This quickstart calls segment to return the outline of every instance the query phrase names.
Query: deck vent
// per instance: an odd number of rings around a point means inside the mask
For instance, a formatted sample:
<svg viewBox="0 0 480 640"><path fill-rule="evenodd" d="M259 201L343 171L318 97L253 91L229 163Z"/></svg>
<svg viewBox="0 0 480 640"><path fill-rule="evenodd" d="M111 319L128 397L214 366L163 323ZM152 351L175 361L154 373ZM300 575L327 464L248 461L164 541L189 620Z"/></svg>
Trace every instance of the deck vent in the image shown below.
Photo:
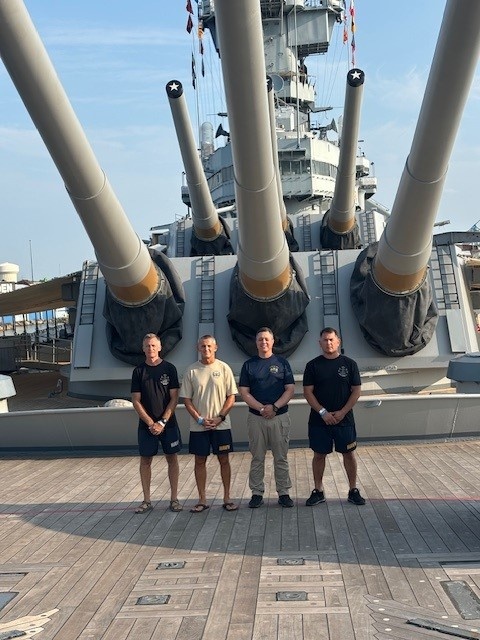
<svg viewBox="0 0 480 640"><path fill-rule="evenodd" d="M278 559L277 560L277 565L284 566L295 566L304 565L305 563L305 559L303 558L280 558Z"/></svg>
<svg viewBox="0 0 480 640"><path fill-rule="evenodd" d="M169 602L171 596L167 594L163 595L148 595L137 598L137 605L163 605Z"/></svg>
<svg viewBox="0 0 480 640"><path fill-rule="evenodd" d="M162 562L158 564L156 568L157 570L164 569L181 569L185 567L186 562L184 561L169 561L165 562Z"/></svg>
<svg viewBox="0 0 480 640"><path fill-rule="evenodd" d="M284 591L282 592L276 592L276 601L307 601L307 592L301 591Z"/></svg>

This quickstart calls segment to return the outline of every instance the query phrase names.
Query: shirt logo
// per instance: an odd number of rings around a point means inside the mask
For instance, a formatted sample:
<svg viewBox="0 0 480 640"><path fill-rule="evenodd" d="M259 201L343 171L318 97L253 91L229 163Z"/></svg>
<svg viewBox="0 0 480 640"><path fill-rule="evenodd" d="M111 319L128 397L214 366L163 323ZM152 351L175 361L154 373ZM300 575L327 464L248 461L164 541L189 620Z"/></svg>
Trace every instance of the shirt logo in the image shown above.
<svg viewBox="0 0 480 640"><path fill-rule="evenodd" d="M269 369L270 373L275 374L277 374L279 372L279 368L278 365L271 365Z"/></svg>
<svg viewBox="0 0 480 640"><path fill-rule="evenodd" d="M162 374L160 378L160 383L164 386L168 386L170 382L170 378L169 378L168 374Z"/></svg>
<svg viewBox="0 0 480 640"><path fill-rule="evenodd" d="M348 369L344 366L340 366L338 370L338 375L343 378L347 378L348 376Z"/></svg>
<svg viewBox="0 0 480 640"><path fill-rule="evenodd" d="M212 373L213 377L220 377L221 373L220 375L220 371L215 371Z"/></svg>

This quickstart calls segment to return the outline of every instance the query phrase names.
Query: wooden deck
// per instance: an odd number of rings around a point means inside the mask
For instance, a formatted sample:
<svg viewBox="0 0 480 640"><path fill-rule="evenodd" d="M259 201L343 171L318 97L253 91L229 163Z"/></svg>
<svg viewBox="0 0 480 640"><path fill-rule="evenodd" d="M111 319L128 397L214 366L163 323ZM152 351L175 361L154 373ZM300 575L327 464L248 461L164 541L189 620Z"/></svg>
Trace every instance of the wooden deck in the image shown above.
<svg viewBox="0 0 480 640"><path fill-rule="evenodd" d="M186 508L178 515L169 511L165 460L159 457L154 463L154 510L144 517L132 513L140 498L137 456L6 457L0 459L0 598L12 598L0 612L0 634L17 629L42 640L104 639L109 640L276 640L368 640L480 637L480 619L463 619L444 589L447 581L464 581L478 597L480 590L480 440L471 439L446 442L364 446L358 449L360 487L369 502L363 508L346 503L346 482L339 456L329 456L325 487L328 502L312 508L304 507L312 486L309 449L292 449L290 455L295 508L283 510L276 502L270 457L267 466L268 498L264 507L254 510L247 508L249 452L232 454L233 496L242 503L238 512L228 513L221 508L221 486L217 460L208 459L210 509L202 514L191 514L188 510L196 501L192 456L182 454L180 497ZM450 626L455 635L408 624L410 619L423 619L434 625ZM167 603L138 604L140 597L166 597ZM289 600L279 601L285 591Z"/></svg>

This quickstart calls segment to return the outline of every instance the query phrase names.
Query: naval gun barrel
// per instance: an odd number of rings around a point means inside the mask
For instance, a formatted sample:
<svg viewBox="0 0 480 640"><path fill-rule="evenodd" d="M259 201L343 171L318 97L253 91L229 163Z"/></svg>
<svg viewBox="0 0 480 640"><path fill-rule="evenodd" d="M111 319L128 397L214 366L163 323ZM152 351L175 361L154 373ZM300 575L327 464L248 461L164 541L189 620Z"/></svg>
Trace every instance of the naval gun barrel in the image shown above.
<svg viewBox="0 0 480 640"><path fill-rule="evenodd" d="M192 248L192 255L224 255L233 253L227 230L217 212L210 193L204 171L199 157L184 95L182 83L177 80L173 80L166 84L166 90L170 106L184 166L191 202L193 227Z"/></svg>
<svg viewBox="0 0 480 640"><path fill-rule="evenodd" d="M431 253L433 228L444 184L453 145L477 64L480 50L480 3L475 0L448 0L410 153L407 159L390 217L379 243L368 247L359 255L351 280L351 298L353 307L365 336L372 346L389 355L408 355L421 349L427 344L434 332L437 314L427 275L427 267ZM382 309L381 317L374 309Z"/></svg>
<svg viewBox="0 0 480 640"><path fill-rule="evenodd" d="M129 309L142 308L136 320L127 322L127 326L112 326L110 334L118 349L110 345L113 355L129 362L136 362L138 358L128 354L138 353L143 334L158 328L159 332L165 329L156 301L160 297L162 310L171 305L172 291L162 272L151 259L148 249L134 231L95 156L22 0L0 0L0 55L63 180L68 193L94 247L99 265L107 284L107 300L104 312L108 322L116 324L119 314L113 309L116 305ZM178 331L177 324L181 316L180 310L173 307L166 325L175 326L173 342L177 341ZM130 330L137 326L138 332Z"/></svg>
<svg viewBox="0 0 480 640"><path fill-rule="evenodd" d="M244 2L216 1L215 9L232 147L239 229L238 263L241 281L247 292L256 298L269 299L280 295L288 288L291 278L288 247L283 233L270 132L269 115L260 8L258 0L247 0ZM243 29L244 17L249 21Z"/></svg>
<svg viewBox="0 0 480 640"><path fill-rule="evenodd" d="M267 90L272 148L275 174L275 178L277 185L278 199L280 206L280 215L282 225L290 251L298 251L299 247L293 233L293 226L287 215L285 203L283 199L282 184L278 160L278 145L276 129L275 104L274 95L274 88L272 79L269 75L267 78Z"/></svg>
<svg viewBox="0 0 480 640"><path fill-rule="evenodd" d="M96 158L61 84L45 49L25 7L21 0L0 1L0 51L2 59L65 184L68 193L95 248L98 261L103 274L113 294L120 300L128 304L142 303L150 297L158 287L158 276L147 249L135 233ZM113 248L112 238L118 240Z"/></svg>
<svg viewBox="0 0 480 640"><path fill-rule="evenodd" d="M238 265L232 281L229 320L233 338L247 354L254 344L252 338L260 326L269 325L275 333L277 351L292 352L307 330L304 312L308 299L304 283L299 284L299 272L292 262L282 225L280 197L273 154L267 88L260 3L256 0L243 0L239 2L216 0L215 10L231 140L239 230ZM300 304L292 299L301 289Z"/></svg>
<svg viewBox="0 0 480 640"><path fill-rule="evenodd" d="M444 185L451 153L477 64L480 45L480 4L472 0L449 1L446 6L441 29L415 133L386 229L380 241L374 267L375 277L380 286L394 293L415 290L422 283L431 252L433 227Z"/></svg>
<svg viewBox="0 0 480 640"><path fill-rule="evenodd" d="M357 68L353 68L348 72L344 108L344 117L340 145L340 154L334 193L330 208L323 218L320 234L322 247L328 249L345 249L360 248L361 242L355 212L356 164L358 137L363 89L365 76L363 71Z"/></svg>

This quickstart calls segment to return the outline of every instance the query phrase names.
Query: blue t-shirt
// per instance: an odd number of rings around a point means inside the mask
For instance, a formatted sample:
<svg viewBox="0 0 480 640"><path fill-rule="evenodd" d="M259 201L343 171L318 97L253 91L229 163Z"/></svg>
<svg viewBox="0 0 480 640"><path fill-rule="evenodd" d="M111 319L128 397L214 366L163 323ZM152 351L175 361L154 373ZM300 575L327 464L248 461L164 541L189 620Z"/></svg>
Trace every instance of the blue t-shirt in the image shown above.
<svg viewBox="0 0 480 640"><path fill-rule="evenodd" d="M290 366L287 360L280 356L273 355L268 358L262 358L257 356L252 357L243 364L240 375L239 386L248 387L252 396L257 400L264 405L273 404L282 396L285 390L285 385L294 384L294 377ZM287 411L289 407L285 406L279 409L277 415L281 415ZM251 408L248 410L257 415L261 415L258 411Z"/></svg>

